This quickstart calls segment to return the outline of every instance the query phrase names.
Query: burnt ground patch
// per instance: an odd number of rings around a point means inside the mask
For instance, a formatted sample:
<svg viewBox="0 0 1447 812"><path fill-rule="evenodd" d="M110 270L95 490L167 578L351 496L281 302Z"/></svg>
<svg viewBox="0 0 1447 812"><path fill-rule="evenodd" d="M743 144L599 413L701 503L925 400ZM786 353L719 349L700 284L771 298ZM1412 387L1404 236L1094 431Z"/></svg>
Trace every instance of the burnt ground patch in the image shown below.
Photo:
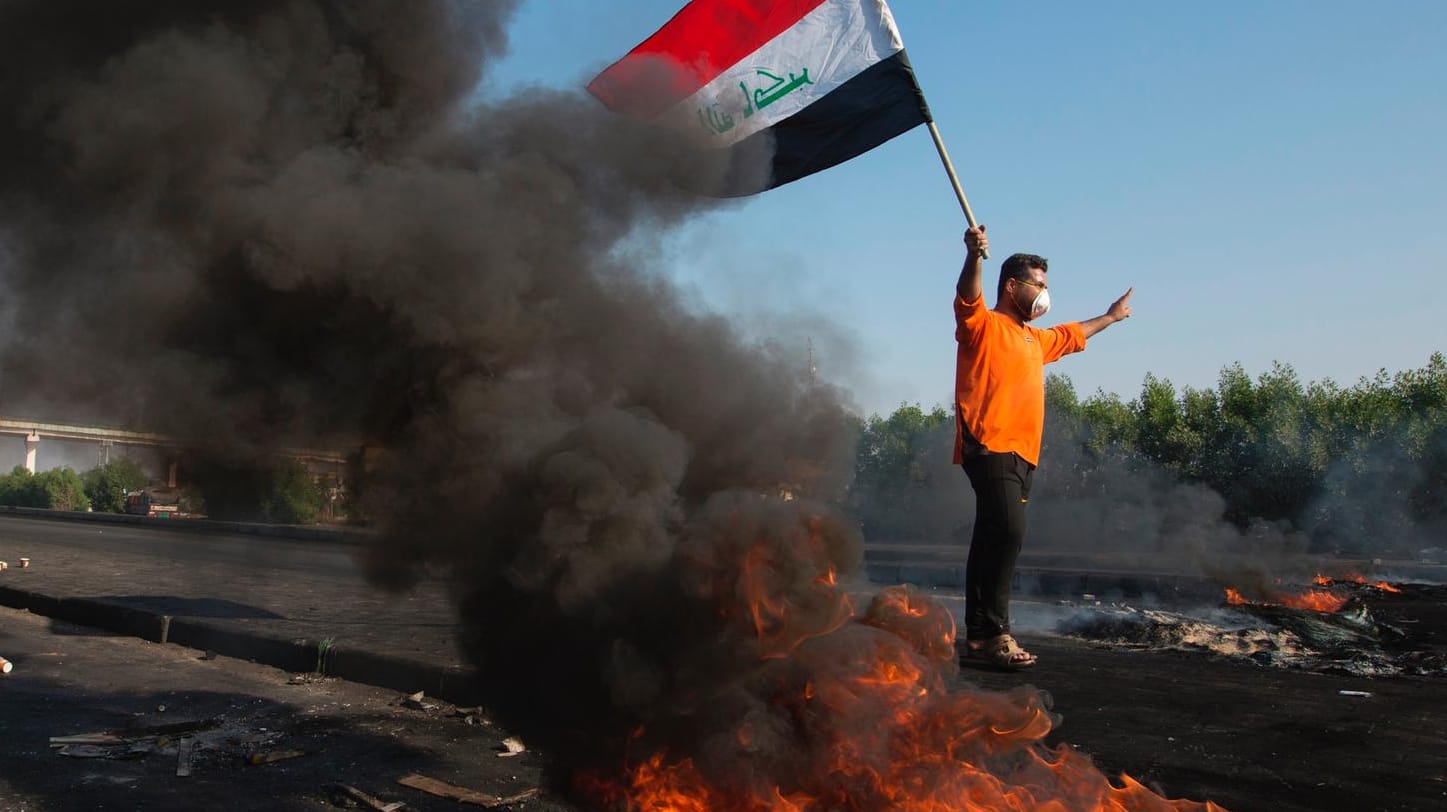
<svg viewBox="0 0 1447 812"><path fill-rule="evenodd" d="M1063 634L1089 641L1130 648L1191 650L1220 656L1249 658L1259 664L1371 676L1412 675L1447 678L1447 586L1411 584L1395 585L1388 589L1366 584L1333 584L1319 592L1345 601L1338 609L1330 611L1293 607L1265 599L1238 604L1144 609L1123 603L1074 607L1055 628Z"/></svg>
<svg viewBox="0 0 1447 812"><path fill-rule="evenodd" d="M1030 672L1011 674L972 668L963 670L962 682L998 691L1028 683L1050 694L1062 722L1047 741L1087 752L1109 776L1124 772L1170 798L1210 799L1234 810L1291 810L1301 812L1440 809L1447 805L1447 725L1447 685L1439 678L1415 676L1370 677L1263 666L1253 661L1184 651L1128 649L1061 637L1025 635L1022 640L1041 660ZM1341 691L1364 692L1370 696L1341 695Z"/></svg>

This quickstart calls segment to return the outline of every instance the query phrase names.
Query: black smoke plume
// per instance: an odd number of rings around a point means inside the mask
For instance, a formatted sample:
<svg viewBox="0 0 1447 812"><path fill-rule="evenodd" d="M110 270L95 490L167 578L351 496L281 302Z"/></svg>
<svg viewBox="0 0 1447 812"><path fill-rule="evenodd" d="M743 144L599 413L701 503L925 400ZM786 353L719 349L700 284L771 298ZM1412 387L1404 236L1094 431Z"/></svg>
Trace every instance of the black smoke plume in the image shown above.
<svg viewBox="0 0 1447 812"><path fill-rule="evenodd" d="M427 576L454 583L464 647L505 724L554 755L564 777L584 765L616 768L639 726L679 731L693 714L756 706L745 688L769 646L786 646L839 620L835 590L819 578L858 565L859 534L823 505L847 483L850 431L835 391L810 382L801 360L787 361L742 341L727 319L690 311L667 282L630 262L627 248L709 206L689 190L718 170L683 142L611 115L582 94L535 89L502 101L473 98L490 60L502 52L511 2L336 0L80 2L4 0L0 5L0 269L4 338L0 369L5 409L102 420L196 439L199 464L234 467L278 447L371 443L385 449L368 484L368 510L384 532L366 558L377 582L399 588ZM749 611L748 597L765 598L771 612Z"/></svg>
<svg viewBox="0 0 1447 812"><path fill-rule="evenodd" d="M427 577L447 580L459 609L459 638L489 704L505 726L548 755L552 787L593 807L676 808L645 799L644 777L689 784L690 808L820 808L887 809L906 793L933 807L1096 809L1106 797L1138 810L1168 808L1139 784L1115 789L1075 750L1038 748L1052 723L1037 691L963 695L946 687L956 666L952 623L942 607L909 590L888 591L859 613L837 580L860 564L862 541L854 524L828 507L847 484L853 434L837 393L792 361L744 340L730 321L688 309L671 285L631 260L650 239L708 205L691 192L724 176L690 144L608 114L581 93L533 90L505 100L472 101L489 59L501 52L510 3L456 0L273 0L252 2L0 0L0 382L4 408L90 417L195 439L194 465L238 472L272 448L367 442L381 448L367 482L367 511L381 530L364 561L376 583L399 589Z"/></svg>

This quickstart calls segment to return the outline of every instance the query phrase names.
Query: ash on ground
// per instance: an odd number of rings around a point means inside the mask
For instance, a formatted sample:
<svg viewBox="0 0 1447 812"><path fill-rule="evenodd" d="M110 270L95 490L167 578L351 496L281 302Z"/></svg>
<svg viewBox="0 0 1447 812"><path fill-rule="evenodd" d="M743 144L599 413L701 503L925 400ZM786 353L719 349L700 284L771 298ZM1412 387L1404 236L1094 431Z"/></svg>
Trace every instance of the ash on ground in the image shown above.
<svg viewBox="0 0 1447 812"><path fill-rule="evenodd" d="M1264 666L1348 673L1363 676L1412 675L1447 676L1447 585L1403 584L1397 594L1352 584L1334 587L1350 598L1340 610L1328 613L1264 602L1192 609L1139 608L1124 604L1070 604L1076 610L1056 625L1056 633L1107 645L1133 648L1194 651L1250 660Z"/></svg>

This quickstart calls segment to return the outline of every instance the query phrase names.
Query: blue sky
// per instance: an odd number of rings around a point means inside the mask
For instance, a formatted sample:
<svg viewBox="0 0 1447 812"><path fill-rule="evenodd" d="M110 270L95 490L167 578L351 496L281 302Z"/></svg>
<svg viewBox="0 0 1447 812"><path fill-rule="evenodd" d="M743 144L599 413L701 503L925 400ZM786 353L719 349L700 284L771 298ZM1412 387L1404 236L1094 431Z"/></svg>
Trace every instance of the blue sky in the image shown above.
<svg viewBox="0 0 1447 812"><path fill-rule="evenodd" d="M975 213L992 234L991 281L1007 254L1026 250L1050 258L1053 310L1042 323L1093 318L1130 285L1136 315L1051 369L1069 375L1082 395L1101 389L1133 398L1146 371L1192 387L1213 386L1222 366L1239 361L1255 376L1281 360L1305 378L1352 383L1360 376L1422 366L1433 351L1447 351L1447 50L1447 4L1438 0L1391 0L1371 6L1334 0L1238 0L1209 4L1108 0L1087 4L897 0L890 5ZM821 372L850 386L861 412L888 412L903 401L948 402L953 374L952 288L963 254L963 218L925 130L921 127L854 161L711 214L669 236L658 261L699 306L734 314L750 331L794 348L813 336ZM503 96L529 86L578 87L669 19L682 0L531 0L515 19L510 56L495 65L483 92Z"/></svg>

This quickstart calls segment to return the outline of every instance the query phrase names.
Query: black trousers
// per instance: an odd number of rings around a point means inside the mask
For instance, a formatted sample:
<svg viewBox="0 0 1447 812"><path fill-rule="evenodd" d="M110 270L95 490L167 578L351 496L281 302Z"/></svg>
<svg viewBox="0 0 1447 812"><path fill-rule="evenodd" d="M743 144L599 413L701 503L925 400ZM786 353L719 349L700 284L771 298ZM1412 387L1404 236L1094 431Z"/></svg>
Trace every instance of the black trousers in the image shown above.
<svg viewBox="0 0 1447 812"><path fill-rule="evenodd" d="M1022 459L1018 454L986 452L966 458L962 465L976 494L976 515L966 568L965 637L973 641L1009 633L1009 605L1013 576L1026 531L1026 509L1035 466Z"/></svg>

